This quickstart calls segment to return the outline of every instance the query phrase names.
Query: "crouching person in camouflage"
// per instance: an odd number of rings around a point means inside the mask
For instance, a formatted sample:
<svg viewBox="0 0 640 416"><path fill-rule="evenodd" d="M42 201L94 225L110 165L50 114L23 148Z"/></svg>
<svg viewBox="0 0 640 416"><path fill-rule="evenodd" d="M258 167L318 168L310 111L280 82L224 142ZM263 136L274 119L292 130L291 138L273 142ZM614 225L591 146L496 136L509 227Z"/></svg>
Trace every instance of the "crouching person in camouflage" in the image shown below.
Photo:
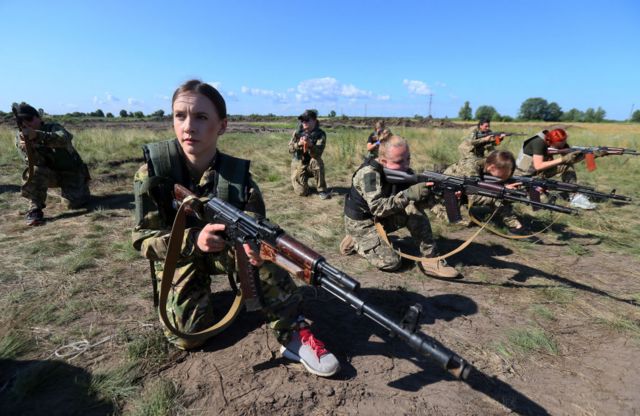
<svg viewBox="0 0 640 416"><path fill-rule="evenodd" d="M392 232L404 227L408 229L413 239L418 245L422 257L436 257L436 246L433 240L430 224L424 210L431 193L427 184L417 184L403 190L386 182L383 168L408 171L410 163L410 153L409 146L405 139L399 136L394 136L380 144L378 158L366 160L353 175L351 189L347 195L344 208L346 236L341 243L341 252L346 255L356 252L376 267L384 271L397 271L401 265L401 257L386 243L381 238L375 229L375 222L379 222L387 232ZM444 278L454 278L460 276L456 269L447 265L443 259L437 263L421 262L422 269L428 275Z"/></svg>
<svg viewBox="0 0 640 416"><path fill-rule="evenodd" d="M27 224L33 226L44 224L44 215L43 210L46 206L47 191L49 187L60 187L62 196L67 202L67 207L71 209L77 209L87 204L90 198L90 191L88 185L90 178L87 167L72 144L72 134L56 123L46 123L41 119L40 114L35 108L23 102L19 105L15 104L12 108L19 129L16 135L16 145L25 163L21 192L22 196L30 200L30 206L26 216Z"/></svg>
<svg viewBox="0 0 640 416"><path fill-rule="evenodd" d="M514 155L508 151L499 151L495 150L488 155L485 159L479 159L463 158L458 162L448 167L443 173L447 175L466 177L482 176L489 175L497 178L503 182L508 180L512 177L516 167ZM519 236L531 234L531 230L524 226L517 216L513 211L511 202L505 201L501 201L490 197L475 195L465 196L472 206L484 206L493 209L498 209L493 219L497 222L507 227L509 233L513 235ZM436 204L431 209L440 219L447 220L445 207L441 204ZM505 184L505 187L512 189L517 188L519 184ZM535 240L528 240L532 242Z"/></svg>
<svg viewBox="0 0 640 416"><path fill-rule="evenodd" d="M326 133L320 128L316 110L307 110L298 117L301 124L299 129L294 132L289 143L289 152L292 156L291 169L291 179L293 188L295 193L300 196L307 196L309 193L309 186L308 182L310 178L314 179L319 197L324 200L330 198L325 179L325 170L322 155L326 145Z"/></svg>
<svg viewBox="0 0 640 416"><path fill-rule="evenodd" d="M217 139L225 132L227 124L227 111L224 99L214 87L193 79L179 87L174 93L172 102L173 124L177 139L143 146L146 162L135 175L134 184L136 224L132 234L133 244L151 263L152 278L161 279L172 225L176 212L172 205L174 184L182 184L199 197L214 195L255 216L265 216L265 205L259 189L249 173L249 161L233 157L217 151ZM237 278L236 253L223 239L224 225L208 223L189 217L166 305L169 323L181 333L192 334L212 327L216 321L212 304L211 278ZM245 244L244 250L251 264L259 268L263 310L280 343L282 356L302 363L309 372L321 376L333 376L339 369L338 361L311 332L300 313L301 295L288 274L273 264L262 260L257 249ZM169 341L180 349L193 349L203 344L207 339L188 339L177 335L165 327L165 333Z"/></svg>

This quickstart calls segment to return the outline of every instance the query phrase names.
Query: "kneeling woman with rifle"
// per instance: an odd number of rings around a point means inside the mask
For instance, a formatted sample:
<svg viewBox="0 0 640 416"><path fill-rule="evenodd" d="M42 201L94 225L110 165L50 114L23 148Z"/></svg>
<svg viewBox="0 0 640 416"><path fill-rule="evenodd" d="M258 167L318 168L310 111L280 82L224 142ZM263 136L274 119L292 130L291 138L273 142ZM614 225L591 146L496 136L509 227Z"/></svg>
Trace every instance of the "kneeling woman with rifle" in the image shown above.
<svg viewBox="0 0 640 416"><path fill-rule="evenodd" d="M256 218L265 217L265 205L259 189L249 173L249 161L224 154L217 150L217 142L228 126L225 100L214 87L197 80L190 80L175 90L172 101L173 125L176 139L143 146L146 163L135 174L134 184L136 224L133 233L133 245L151 264L152 281L166 279L160 294L159 311L168 340L179 348L188 349L199 347L209 338L227 327L237 315L243 301L235 302L228 314L216 323L211 296L211 279L226 275L233 287L239 274L248 273L256 277L254 303L245 303L248 310L262 309L282 346L281 353L287 358L301 362L307 370L316 375L328 377L338 372L340 367L336 357L325 349L322 343L316 339L299 313L302 296L286 272L273 264L262 259L256 247L239 244L230 247L225 238L225 225L205 222L191 216L187 220L184 235L173 255L169 244L171 227L176 216L173 200L173 189L175 184L183 185L198 197L218 197ZM172 273L162 273L166 270L176 270Z"/></svg>

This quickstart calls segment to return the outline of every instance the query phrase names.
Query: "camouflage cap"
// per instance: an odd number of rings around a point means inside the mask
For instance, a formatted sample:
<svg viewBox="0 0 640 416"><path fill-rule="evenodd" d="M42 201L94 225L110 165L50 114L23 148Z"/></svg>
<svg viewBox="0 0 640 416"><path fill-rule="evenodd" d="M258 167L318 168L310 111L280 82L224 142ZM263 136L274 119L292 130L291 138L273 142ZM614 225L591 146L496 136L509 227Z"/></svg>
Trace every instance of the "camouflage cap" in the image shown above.
<svg viewBox="0 0 640 416"><path fill-rule="evenodd" d="M298 115L298 120L303 121L307 121L311 119L316 120L317 120L318 114L317 110L310 109L306 109L299 117Z"/></svg>
<svg viewBox="0 0 640 416"><path fill-rule="evenodd" d="M40 117L39 113L35 108L24 102L21 102L17 107L17 111L16 113L18 117Z"/></svg>

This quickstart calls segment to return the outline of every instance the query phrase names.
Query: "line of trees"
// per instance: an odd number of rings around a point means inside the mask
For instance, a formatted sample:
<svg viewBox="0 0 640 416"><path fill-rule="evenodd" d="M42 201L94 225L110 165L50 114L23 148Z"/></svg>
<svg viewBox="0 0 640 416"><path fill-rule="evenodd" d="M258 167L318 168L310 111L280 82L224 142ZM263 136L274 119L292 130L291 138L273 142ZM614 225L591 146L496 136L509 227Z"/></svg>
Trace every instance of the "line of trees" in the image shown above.
<svg viewBox="0 0 640 416"><path fill-rule="evenodd" d="M556 102L548 102L544 98L536 97L527 99L521 104L517 119L519 120L534 121L538 120L543 121L596 122L600 122L605 121L606 111L599 106L597 109L589 108L584 111L574 108L564 112ZM465 120L480 119L485 118L494 121L513 121L513 117L500 115L494 107L487 105L482 105L477 108L474 116L470 105L467 100L459 111L458 115L460 119ZM637 120L632 116L631 121L635 121L640 122L640 109L637 113Z"/></svg>

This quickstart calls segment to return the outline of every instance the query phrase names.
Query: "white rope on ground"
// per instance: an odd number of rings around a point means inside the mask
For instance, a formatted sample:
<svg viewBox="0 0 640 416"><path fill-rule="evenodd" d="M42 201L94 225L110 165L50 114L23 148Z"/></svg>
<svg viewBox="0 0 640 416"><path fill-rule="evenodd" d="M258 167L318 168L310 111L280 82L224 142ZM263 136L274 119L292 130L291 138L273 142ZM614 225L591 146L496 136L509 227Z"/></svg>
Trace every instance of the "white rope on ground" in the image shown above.
<svg viewBox="0 0 640 416"><path fill-rule="evenodd" d="M96 342L92 344L85 339L65 345L59 348L54 351L54 355L59 358L66 358L70 361L85 352L89 349L106 342L114 336L109 335Z"/></svg>

